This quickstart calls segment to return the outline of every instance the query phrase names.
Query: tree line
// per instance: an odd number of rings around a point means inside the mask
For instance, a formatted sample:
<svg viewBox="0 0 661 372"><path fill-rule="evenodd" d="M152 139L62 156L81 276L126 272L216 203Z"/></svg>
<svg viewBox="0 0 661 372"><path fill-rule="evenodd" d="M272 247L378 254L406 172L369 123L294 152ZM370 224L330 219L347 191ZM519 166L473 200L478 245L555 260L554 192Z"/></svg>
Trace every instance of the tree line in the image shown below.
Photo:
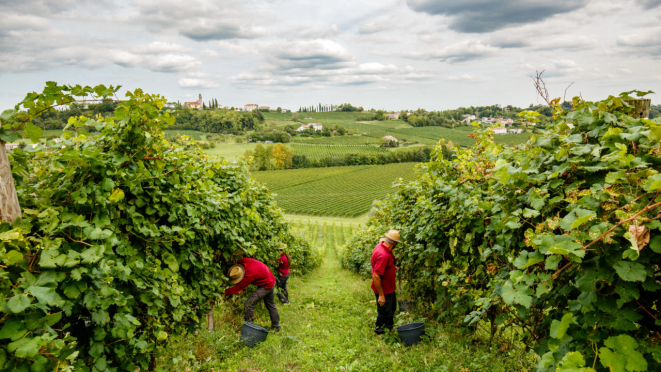
<svg viewBox="0 0 661 372"><path fill-rule="evenodd" d="M248 150L244 153L245 158L253 158L251 165L251 170L256 171L313 168L344 166L369 165L381 165L394 163L415 162L425 162L429 161L433 148L429 146L419 147L415 147L381 153L364 154L348 153L341 156L328 156L317 159L310 159L304 154L296 154L294 150L280 143L264 145L258 142L254 150ZM442 147L445 154L452 154L443 142Z"/></svg>

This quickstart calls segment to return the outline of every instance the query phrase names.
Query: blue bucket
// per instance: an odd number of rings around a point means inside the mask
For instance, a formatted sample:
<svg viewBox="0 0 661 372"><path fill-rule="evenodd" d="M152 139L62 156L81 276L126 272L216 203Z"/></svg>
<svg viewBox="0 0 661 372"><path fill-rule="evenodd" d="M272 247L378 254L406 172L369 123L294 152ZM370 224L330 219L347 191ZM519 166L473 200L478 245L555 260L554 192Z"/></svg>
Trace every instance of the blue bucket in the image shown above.
<svg viewBox="0 0 661 372"><path fill-rule="evenodd" d="M269 332L269 330L263 327L253 324L254 323L245 322L241 329L241 339L245 345L251 347L255 345L256 343L265 341Z"/></svg>
<svg viewBox="0 0 661 372"><path fill-rule="evenodd" d="M396 328L398 332L400 338L403 342L409 346L413 346L421 341L421 337L424 333L425 327L425 322L416 322L403 325Z"/></svg>

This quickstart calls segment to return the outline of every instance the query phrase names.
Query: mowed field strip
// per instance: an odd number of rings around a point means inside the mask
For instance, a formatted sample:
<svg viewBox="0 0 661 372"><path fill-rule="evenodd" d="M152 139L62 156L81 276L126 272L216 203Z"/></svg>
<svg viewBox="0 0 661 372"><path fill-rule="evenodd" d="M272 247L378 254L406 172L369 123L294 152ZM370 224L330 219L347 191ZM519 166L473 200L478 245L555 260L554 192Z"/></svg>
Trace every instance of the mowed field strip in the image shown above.
<svg viewBox="0 0 661 372"><path fill-rule="evenodd" d="M366 155L389 152L386 148L372 145L353 145L331 144L316 144L292 143L288 146L293 149L295 154L305 155L308 159L315 160L327 157L341 157L350 154L357 154Z"/></svg>
<svg viewBox="0 0 661 372"><path fill-rule="evenodd" d="M399 163L397 164L356 166L300 169L256 172L252 174L256 180L266 185L276 196L277 203L287 213L292 214L324 216L351 217L359 216L368 212L374 200L381 199L392 190L392 184L400 178L404 181L413 180L415 163Z"/></svg>

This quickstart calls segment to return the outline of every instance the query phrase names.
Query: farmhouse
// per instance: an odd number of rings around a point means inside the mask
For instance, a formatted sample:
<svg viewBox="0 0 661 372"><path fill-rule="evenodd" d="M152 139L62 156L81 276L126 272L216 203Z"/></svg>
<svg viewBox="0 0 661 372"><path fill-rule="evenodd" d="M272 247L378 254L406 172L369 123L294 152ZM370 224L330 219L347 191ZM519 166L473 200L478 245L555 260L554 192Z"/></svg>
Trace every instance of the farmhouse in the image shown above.
<svg viewBox="0 0 661 372"><path fill-rule="evenodd" d="M523 131L523 129L519 128L512 128L507 130L507 133L511 133L513 134L518 133L522 133Z"/></svg>
<svg viewBox="0 0 661 372"><path fill-rule="evenodd" d="M392 136L388 135L383 137L383 140L386 141L398 142L398 139Z"/></svg>
<svg viewBox="0 0 661 372"><path fill-rule="evenodd" d="M246 104L244 107L244 111L252 111L259 108L257 104Z"/></svg>
<svg viewBox="0 0 661 372"><path fill-rule="evenodd" d="M494 134L507 134L507 128L501 127L494 127L496 128L492 128Z"/></svg>
<svg viewBox="0 0 661 372"><path fill-rule="evenodd" d="M307 129L312 128L316 131L322 131L323 128L322 123L310 123L306 125L302 125L296 130L299 132L301 132Z"/></svg>
<svg viewBox="0 0 661 372"><path fill-rule="evenodd" d="M399 113L389 113L385 115L390 119L396 120L399 119Z"/></svg>
<svg viewBox="0 0 661 372"><path fill-rule="evenodd" d="M5 143L5 148L8 152L8 150L12 150L19 147L19 143Z"/></svg>
<svg viewBox="0 0 661 372"><path fill-rule="evenodd" d="M468 124L472 123L471 122L476 120L478 118L474 115L468 114L463 115L464 119L461 121Z"/></svg>
<svg viewBox="0 0 661 372"><path fill-rule="evenodd" d="M203 107L203 103L202 96L200 93L197 101L189 102L184 102L184 107L192 108L197 109L202 109Z"/></svg>

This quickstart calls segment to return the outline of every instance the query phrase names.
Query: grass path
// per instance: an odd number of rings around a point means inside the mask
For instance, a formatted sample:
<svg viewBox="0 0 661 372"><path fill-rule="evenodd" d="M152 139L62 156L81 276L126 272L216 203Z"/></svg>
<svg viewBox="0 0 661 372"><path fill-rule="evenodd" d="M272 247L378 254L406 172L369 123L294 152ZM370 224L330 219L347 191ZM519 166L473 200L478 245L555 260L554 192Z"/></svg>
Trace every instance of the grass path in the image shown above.
<svg viewBox="0 0 661 372"><path fill-rule="evenodd" d="M341 269L335 249L326 249L326 257L321 267L311 274L303 278L294 278L290 285L291 306L278 306L283 330L277 334L272 332L266 341L252 348L242 347L218 363L216 368L204 369L216 371L454 371L462 372L477 371L511 371L518 369L512 365L500 365L507 356L494 357L490 354L473 346L470 339L458 337L429 321L427 329L430 337L426 342L412 347L403 346L393 335L378 340L372 330L376 314L373 295L369 287L369 281L347 271ZM270 323L266 311L259 306L255 323L266 326ZM396 319L397 326L414 320L410 314L401 313Z"/></svg>

